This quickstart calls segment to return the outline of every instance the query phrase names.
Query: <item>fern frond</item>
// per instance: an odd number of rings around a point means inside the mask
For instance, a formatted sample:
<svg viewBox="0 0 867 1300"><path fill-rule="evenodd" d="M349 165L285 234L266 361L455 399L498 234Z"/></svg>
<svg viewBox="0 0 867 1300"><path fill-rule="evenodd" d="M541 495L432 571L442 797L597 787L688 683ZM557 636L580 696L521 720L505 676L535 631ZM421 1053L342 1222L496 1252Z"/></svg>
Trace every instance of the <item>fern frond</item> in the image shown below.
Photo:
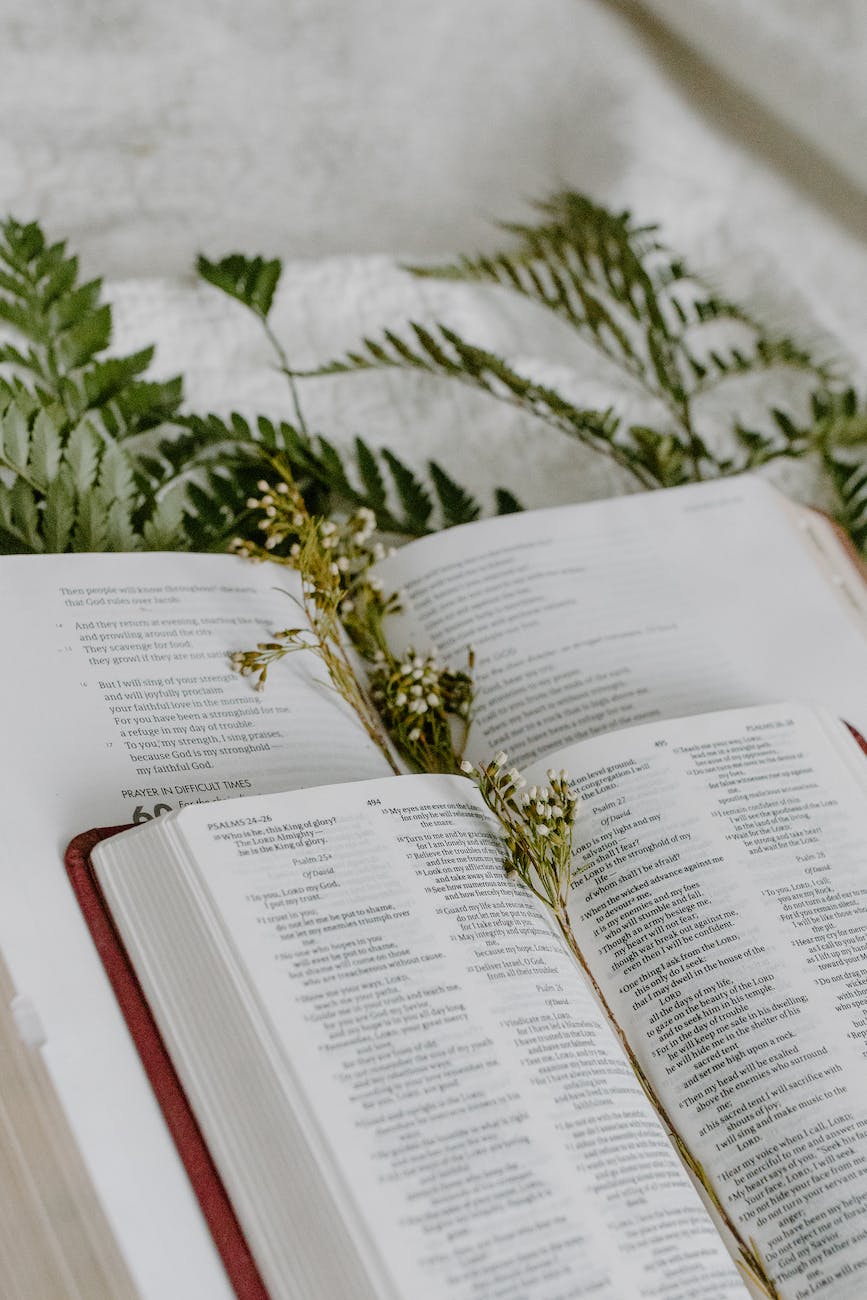
<svg viewBox="0 0 867 1300"><path fill-rule="evenodd" d="M34 553L74 550L135 550L145 544L140 524L154 513L154 502L141 488L135 459L121 445L104 436L97 421L87 416L70 427L60 403L45 404L22 386L0 382L0 539L3 549Z"/></svg>
<svg viewBox="0 0 867 1300"><path fill-rule="evenodd" d="M497 354L469 343L454 331L441 324L426 327L416 322L408 322L413 338L409 341L391 330L385 331L381 340L364 339L361 348L312 372L317 375L343 375L381 369L406 369L455 380L523 410L616 462L646 486L661 486L648 467L632 456L628 445L618 438L621 422L611 409L603 410L578 407L551 387L524 376Z"/></svg>
<svg viewBox="0 0 867 1300"><path fill-rule="evenodd" d="M89 412L97 415L108 435L119 438L150 429L174 418L182 397L180 378L158 383L142 380L154 356L152 347L126 357L101 357L110 344L112 325L111 308L102 301L100 279L79 283L77 257L67 254L65 241L49 244L37 223L22 224L11 218L0 223L0 321L29 343L26 348L11 340L0 346L0 365L7 366L7 377L19 376L39 400L59 403L71 425Z"/></svg>
<svg viewBox="0 0 867 1300"><path fill-rule="evenodd" d="M601 441L619 444L621 463L624 455L645 486L660 486L730 470L735 462L728 456L709 457L696 430L696 402L724 381L773 368L801 371L828 386L833 380L831 369L793 339L771 333L745 309L718 293L664 245L655 226L637 223L628 212L613 212L578 192L564 191L535 205L540 219L534 223L505 223L500 227L514 239L510 248L433 267L409 266L414 275L498 286L552 312L574 331L576 338L617 365L632 387L637 384L669 410L669 425L658 430L659 439L670 436L687 450L688 458L681 467L676 454L663 452L663 442L651 448L647 430L638 438L601 430ZM396 364L396 334L388 329L380 340L365 340L362 349L349 354L344 369ZM466 349L458 357L434 358L441 374L482 385ZM546 416L527 392L515 388L511 398L534 414ZM404 364L419 369L418 349L400 353ZM341 373L339 366L330 366L326 373ZM581 439L593 446L593 437Z"/></svg>
<svg viewBox="0 0 867 1300"><path fill-rule="evenodd" d="M253 423L236 414L226 419L213 415L183 417L188 434L182 450L183 474L192 467L203 472L190 490L194 517L187 521L195 537L201 539L200 528L219 529L228 537L243 530L243 501L253 493L256 481L276 463L284 463L291 471L308 504L321 513L366 507L375 512L381 530L403 536L420 536L432 530L435 501L439 507L437 526L444 527L478 517L482 506L438 465L428 465L429 485L395 453L386 449L377 450L357 436L351 451L343 451L325 437L304 434L286 421L275 422L261 416ZM522 509L513 494L497 488L496 512ZM160 446L168 457L178 454L175 441Z"/></svg>

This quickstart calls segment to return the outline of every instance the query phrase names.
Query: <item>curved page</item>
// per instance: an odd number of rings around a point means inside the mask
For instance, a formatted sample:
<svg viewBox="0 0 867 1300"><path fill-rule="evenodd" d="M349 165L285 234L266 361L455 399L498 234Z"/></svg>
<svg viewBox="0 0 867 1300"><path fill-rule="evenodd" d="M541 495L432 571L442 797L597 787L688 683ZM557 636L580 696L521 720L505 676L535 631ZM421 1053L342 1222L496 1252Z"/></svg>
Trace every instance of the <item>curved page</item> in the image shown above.
<svg viewBox="0 0 867 1300"><path fill-rule="evenodd" d="M227 1283L65 877L61 854L71 837L87 827L154 817L190 802L380 774L388 769L353 717L316 673L313 656L293 655L274 672L267 693L260 695L228 667L227 652L250 646L293 621L295 608L282 587L297 592L296 575L225 556L138 554L74 555L0 558L0 593L4 635L0 652L0 713L3 719L3 860L0 869L0 943L18 988L37 1008L47 1040L43 1053L93 1179L144 1300L184 1300L191 1295L228 1296Z"/></svg>
<svg viewBox="0 0 867 1300"><path fill-rule="evenodd" d="M488 520L417 541L377 567L385 585L405 592L406 614L399 628L403 639L425 649L436 644L447 663L461 667L469 644L475 648L477 699L471 750L485 759L502 747L519 766L579 739L648 721L792 698L827 706L867 732L867 675L864 671L867 589L840 545L832 543L806 510L795 513L782 496L758 479L740 478Z"/></svg>
<svg viewBox="0 0 867 1300"><path fill-rule="evenodd" d="M867 1049L867 890L863 850L867 835L867 761L846 728L829 716L792 704L655 724L586 742L553 756L553 765L568 767L583 798L576 863L588 863L575 882L569 911L587 957L651 1079L745 1234L756 1239L784 1299L860 1300L867 1291L867 1095L864 1084Z"/></svg>

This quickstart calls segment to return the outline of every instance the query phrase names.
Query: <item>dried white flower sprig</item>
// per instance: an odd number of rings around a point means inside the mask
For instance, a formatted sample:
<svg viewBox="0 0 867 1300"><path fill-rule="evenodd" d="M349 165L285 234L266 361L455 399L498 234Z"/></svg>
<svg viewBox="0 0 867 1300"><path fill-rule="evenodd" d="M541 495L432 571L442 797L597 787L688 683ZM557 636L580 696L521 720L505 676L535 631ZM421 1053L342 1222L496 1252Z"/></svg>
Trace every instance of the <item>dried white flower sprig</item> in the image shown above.
<svg viewBox="0 0 867 1300"><path fill-rule="evenodd" d="M262 513L258 528L265 535L261 545L237 538L230 548L245 558L276 561L301 573L305 626L281 630L253 650L237 652L230 657L234 669L255 678L256 689L263 689L272 663L298 650L311 650L323 660L333 685L358 714L368 732L391 758L392 745L414 769L433 772L455 771L466 740L473 702L472 651L468 655L467 671L456 671L410 649L400 658L392 653L385 632L385 618L401 609L398 593L386 593L380 580L370 571L374 563L388 553L375 536L376 518L372 510L363 507L345 520L336 521L310 515L291 474L276 461L277 481L273 486L263 480L257 485L263 496L249 499L248 506ZM344 632L368 666L368 690L362 686L346 651Z"/></svg>
<svg viewBox="0 0 867 1300"><path fill-rule="evenodd" d="M500 751L491 762L475 767L467 761L462 762L461 771L474 778L486 803L498 818L505 834L508 873L517 877L545 904L568 921L566 913L571 885L575 872L573 856L573 832L580 801L569 788L568 773L551 770L547 773L549 785L526 789L526 782L518 770L509 765L507 755Z"/></svg>
<svg viewBox="0 0 867 1300"><path fill-rule="evenodd" d="M261 512L258 529L265 534L261 545L242 538L234 538L229 548L241 556L258 560L271 560L298 569L304 578L314 546L327 566L329 578L328 597L339 591L336 612L347 632L366 659L385 647L382 621L386 615L400 609L397 593L384 594L381 582L370 574L371 566L390 552L375 538L376 518L372 509L363 507L341 521L310 515L292 476L286 473L273 486L262 480L257 485L263 496L247 500L247 507Z"/></svg>
<svg viewBox="0 0 867 1300"><path fill-rule="evenodd" d="M426 772L454 772L465 745L469 728L474 694L471 674L474 662L472 650L468 652L467 672L457 671L439 663L433 655L422 656L409 647L404 657L396 659L388 652L379 651L375 657L370 677L371 697L395 746L413 767Z"/></svg>
<svg viewBox="0 0 867 1300"><path fill-rule="evenodd" d="M497 818L504 833L506 875L517 880L550 909L565 942L588 979L644 1091L687 1167L702 1187L737 1246L739 1269L768 1300L781 1300L780 1294L767 1270L755 1240L744 1235L721 1200L702 1164L694 1157L644 1069L595 976L573 930L568 909L571 884L590 864L575 857L573 834L581 803L571 789L567 771L547 771L548 786L529 787L518 769L510 765L507 755L501 751L488 763L475 766L467 760L461 762L461 771L475 781L485 802Z"/></svg>
<svg viewBox="0 0 867 1300"><path fill-rule="evenodd" d="M368 510L339 526L330 521L311 516L291 475L285 475L274 488L264 481L258 485L264 496L251 502L263 511L261 527L266 537L262 548L237 538L231 547L237 554L256 560L273 559L300 572L302 580L301 606L305 624L275 632L270 640L258 644L255 649L231 653L230 665L242 675L254 677L257 691L264 688L271 665L288 655L302 650L315 653L323 663L333 687L355 712L369 735L397 771L379 715L359 681L345 644L342 613L356 617L359 604L365 611L371 626L380 626L384 611L396 606L396 598L383 597L381 588L364 580L375 556L370 540L375 523Z"/></svg>

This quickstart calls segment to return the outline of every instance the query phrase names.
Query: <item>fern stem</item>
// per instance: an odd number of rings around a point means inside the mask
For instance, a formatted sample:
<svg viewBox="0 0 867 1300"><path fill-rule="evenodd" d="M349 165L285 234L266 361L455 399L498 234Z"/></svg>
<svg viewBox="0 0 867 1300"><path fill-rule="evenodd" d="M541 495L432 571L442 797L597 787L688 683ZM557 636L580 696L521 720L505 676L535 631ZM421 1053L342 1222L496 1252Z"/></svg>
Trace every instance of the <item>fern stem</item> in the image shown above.
<svg viewBox="0 0 867 1300"><path fill-rule="evenodd" d="M41 495L45 490L45 483L39 483L30 476L25 469L18 465L11 462L0 454L0 469L8 470L25 483L35 492Z"/></svg>
<svg viewBox="0 0 867 1300"><path fill-rule="evenodd" d="M688 448L693 467L694 481L702 481L703 477L701 466L701 459L706 453L701 442L698 438L692 422L690 397L685 397L681 405L681 422L688 441Z"/></svg>
<svg viewBox="0 0 867 1300"><path fill-rule="evenodd" d="M719 1217L737 1245L744 1270L761 1289L768 1300L782 1300L773 1279L768 1276L761 1258L751 1242L747 1240L723 1202L701 1164L694 1158L667 1108L658 1094L605 996L572 929L565 900L561 898L552 909L563 938L588 980L637 1078L684 1163L697 1179Z"/></svg>
<svg viewBox="0 0 867 1300"><path fill-rule="evenodd" d="M280 363L279 369L288 382L295 418L302 434L306 437L309 433L301 404L295 375L290 366L288 356L282 344L272 328L266 316L259 315L266 335Z"/></svg>

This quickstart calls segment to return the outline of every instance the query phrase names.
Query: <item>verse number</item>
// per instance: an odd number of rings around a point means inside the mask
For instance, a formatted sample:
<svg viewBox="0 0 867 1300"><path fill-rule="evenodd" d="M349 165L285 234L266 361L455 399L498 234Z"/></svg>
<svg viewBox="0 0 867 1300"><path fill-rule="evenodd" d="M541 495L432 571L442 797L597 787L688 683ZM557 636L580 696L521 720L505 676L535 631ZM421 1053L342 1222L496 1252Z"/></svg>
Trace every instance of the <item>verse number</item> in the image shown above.
<svg viewBox="0 0 867 1300"><path fill-rule="evenodd" d="M134 825L160 817L164 813L173 811L171 805L164 803L158 803L154 805L152 812L148 812L140 804L136 808L132 818Z"/></svg>

